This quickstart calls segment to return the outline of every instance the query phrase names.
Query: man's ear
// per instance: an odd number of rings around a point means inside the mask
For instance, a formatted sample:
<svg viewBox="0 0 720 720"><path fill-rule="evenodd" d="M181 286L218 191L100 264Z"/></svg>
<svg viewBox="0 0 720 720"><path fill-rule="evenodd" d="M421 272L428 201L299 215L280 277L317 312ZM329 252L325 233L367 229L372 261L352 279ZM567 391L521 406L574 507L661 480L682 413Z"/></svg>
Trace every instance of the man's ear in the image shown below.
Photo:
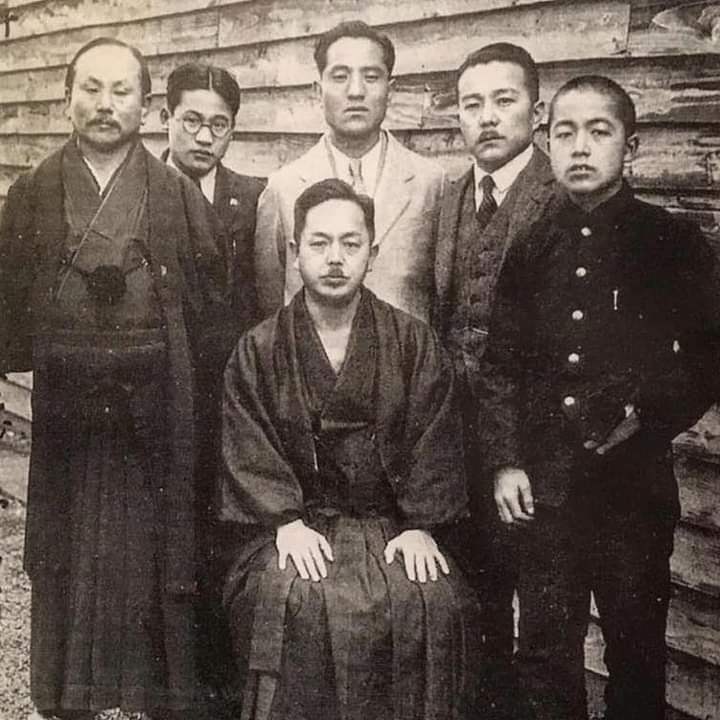
<svg viewBox="0 0 720 720"><path fill-rule="evenodd" d="M150 110L151 102L151 96L152 95L148 94L143 97L141 116L141 124L145 125L144 124L146 120Z"/></svg>
<svg viewBox="0 0 720 720"><path fill-rule="evenodd" d="M317 101L322 105L323 101L322 84L318 79L313 82L313 92Z"/></svg>
<svg viewBox="0 0 720 720"><path fill-rule="evenodd" d="M629 163L633 161L636 156L639 145L639 140L638 135L634 133L626 139L625 147L624 162Z"/></svg>
<svg viewBox="0 0 720 720"><path fill-rule="evenodd" d="M298 257L299 253L299 247L297 242L292 238L288 243L291 251L293 260L292 267L297 270L299 269L299 261Z"/></svg>
<svg viewBox="0 0 720 720"><path fill-rule="evenodd" d="M379 252L379 243L374 241L371 246L369 256L367 268L367 272L370 272L372 269Z"/></svg>
<svg viewBox="0 0 720 720"><path fill-rule="evenodd" d="M542 124L545 118L545 109L546 111L545 103L541 100L539 100L534 103L533 108L533 131L537 131Z"/></svg>

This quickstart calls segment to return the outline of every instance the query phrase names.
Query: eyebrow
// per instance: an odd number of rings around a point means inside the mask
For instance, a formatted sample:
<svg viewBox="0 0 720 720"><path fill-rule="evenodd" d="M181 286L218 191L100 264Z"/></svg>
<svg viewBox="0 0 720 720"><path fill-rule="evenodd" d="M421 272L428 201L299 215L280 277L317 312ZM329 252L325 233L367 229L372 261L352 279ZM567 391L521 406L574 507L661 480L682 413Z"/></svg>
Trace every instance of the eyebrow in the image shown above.
<svg viewBox="0 0 720 720"><path fill-rule="evenodd" d="M372 70L383 72L387 72L385 67L381 64L372 64L361 66L359 69L363 71ZM330 72L338 70L351 70L355 68L345 63L338 63L333 65L329 65L327 69Z"/></svg>
<svg viewBox="0 0 720 720"><path fill-rule="evenodd" d="M521 91L515 88L500 88L491 91L488 95L495 96L505 94L520 95ZM460 96L461 101L462 100L470 98L477 98L484 97L484 93L474 92L469 92Z"/></svg>
<svg viewBox="0 0 720 720"><path fill-rule="evenodd" d="M597 118L592 118L581 123L585 125L595 125L599 124L612 125L616 125L612 118L599 117ZM580 122L571 118L566 119L559 119L553 122L553 127L560 125L572 125L574 126L580 124Z"/></svg>
<svg viewBox="0 0 720 720"><path fill-rule="evenodd" d="M93 76L89 76L86 78L81 80L81 83L92 83L102 85L103 81ZM120 80L115 80L110 83L113 87L120 84L127 84L129 80L125 79L118 79Z"/></svg>

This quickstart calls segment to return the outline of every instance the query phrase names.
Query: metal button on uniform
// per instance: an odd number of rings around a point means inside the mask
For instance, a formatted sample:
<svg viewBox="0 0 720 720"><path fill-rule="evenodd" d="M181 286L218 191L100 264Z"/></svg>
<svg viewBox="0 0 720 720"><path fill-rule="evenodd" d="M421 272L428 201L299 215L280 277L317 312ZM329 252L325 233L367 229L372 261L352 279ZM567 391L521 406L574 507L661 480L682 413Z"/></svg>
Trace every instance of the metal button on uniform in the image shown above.
<svg viewBox="0 0 720 720"><path fill-rule="evenodd" d="M572 395L571 397L570 395L563 398L563 404L567 407L569 408L575 406L576 402L576 400Z"/></svg>
<svg viewBox="0 0 720 720"><path fill-rule="evenodd" d="M572 312L572 319L575 321L580 321L584 318L584 314L582 310L577 309Z"/></svg>
<svg viewBox="0 0 720 720"><path fill-rule="evenodd" d="M580 278L584 278L587 274L587 270L584 266L580 266L578 267L577 267L575 272L576 276Z"/></svg>
<svg viewBox="0 0 720 720"><path fill-rule="evenodd" d="M572 364L576 364L580 362L580 355L577 353L573 352L568 355L568 362Z"/></svg>
<svg viewBox="0 0 720 720"><path fill-rule="evenodd" d="M589 227L585 226L581 228L580 232L583 237L589 237L592 235L592 231Z"/></svg>

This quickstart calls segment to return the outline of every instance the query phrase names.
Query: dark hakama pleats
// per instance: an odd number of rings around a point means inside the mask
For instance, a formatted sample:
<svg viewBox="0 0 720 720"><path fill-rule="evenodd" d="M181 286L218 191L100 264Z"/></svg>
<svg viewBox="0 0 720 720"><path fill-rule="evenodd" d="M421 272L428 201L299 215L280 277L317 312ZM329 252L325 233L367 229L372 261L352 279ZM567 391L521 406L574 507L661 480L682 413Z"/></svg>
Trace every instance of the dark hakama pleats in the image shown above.
<svg viewBox="0 0 720 720"><path fill-rule="evenodd" d="M234 633L235 654L247 664L239 669L244 681L243 720L313 720L317 718L332 720L419 720L463 718L474 703L474 678L467 675L467 669L477 668L472 623L476 604L455 566L436 582L413 583L408 580L400 557L387 566L383 554L386 543L400 531L393 522L384 518L318 517L313 526L329 539L336 561L328 564L328 577L317 583L301 580L290 560L285 571L279 570L274 543L267 543L245 563L235 567L226 586L226 601Z"/></svg>

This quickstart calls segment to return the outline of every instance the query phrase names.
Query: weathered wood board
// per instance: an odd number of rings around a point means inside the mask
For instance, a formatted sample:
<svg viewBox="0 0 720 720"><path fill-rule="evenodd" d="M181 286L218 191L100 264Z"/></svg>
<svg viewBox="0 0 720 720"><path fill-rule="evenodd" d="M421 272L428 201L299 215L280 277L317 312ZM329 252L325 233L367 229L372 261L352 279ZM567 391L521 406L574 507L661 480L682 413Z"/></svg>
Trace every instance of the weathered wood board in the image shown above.
<svg viewBox="0 0 720 720"><path fill-rule="evenodd" d="M671 705L692 717L707 720L720 720L720 669L716 666L670 650L667 672L667 699ZM591 621L585 648L586 667L596 673L607 677L607 669L603 660L604 645L600 628Z"/></svg>

